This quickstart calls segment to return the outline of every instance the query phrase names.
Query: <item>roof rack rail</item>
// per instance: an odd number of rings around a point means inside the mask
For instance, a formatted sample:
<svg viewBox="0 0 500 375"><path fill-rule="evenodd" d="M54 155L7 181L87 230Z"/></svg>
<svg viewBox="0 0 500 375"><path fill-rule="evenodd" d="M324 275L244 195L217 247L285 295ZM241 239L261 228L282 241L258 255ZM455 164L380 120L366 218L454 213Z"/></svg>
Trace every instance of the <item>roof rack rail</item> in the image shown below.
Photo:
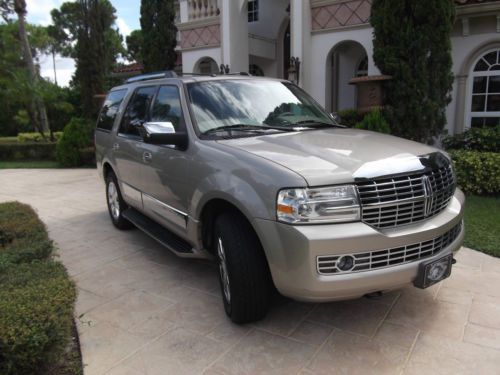
<svg viewBox="0 0 500 375"><path fill-rule="evenodd" d="M166 70L168 71L159 72L155 72L151 73L143 74L129 78L124 82L126 83L130 83L144 81L157 79L166 78L173 78L177 77L177 75L175 71L171 70Z"/></svg>

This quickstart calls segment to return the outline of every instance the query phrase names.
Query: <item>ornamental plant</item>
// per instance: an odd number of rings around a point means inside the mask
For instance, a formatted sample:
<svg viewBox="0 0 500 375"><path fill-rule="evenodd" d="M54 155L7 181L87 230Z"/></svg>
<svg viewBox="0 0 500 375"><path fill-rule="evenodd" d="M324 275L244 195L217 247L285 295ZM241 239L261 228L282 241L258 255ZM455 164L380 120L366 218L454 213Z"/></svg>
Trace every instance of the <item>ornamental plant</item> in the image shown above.
<svg viewBox="0 0 500 375"><path fill-rule="evenodd" d="M427 142L442 132L446 123L446 107L451 101L450 94L453 82L450 34L454 23L455 8L452 0L374 0L372 5L371 22L374 29L374 61L382 73L394 77L387 83L386 98L388 107L387 112L393 134L418 141Z"/></svg>

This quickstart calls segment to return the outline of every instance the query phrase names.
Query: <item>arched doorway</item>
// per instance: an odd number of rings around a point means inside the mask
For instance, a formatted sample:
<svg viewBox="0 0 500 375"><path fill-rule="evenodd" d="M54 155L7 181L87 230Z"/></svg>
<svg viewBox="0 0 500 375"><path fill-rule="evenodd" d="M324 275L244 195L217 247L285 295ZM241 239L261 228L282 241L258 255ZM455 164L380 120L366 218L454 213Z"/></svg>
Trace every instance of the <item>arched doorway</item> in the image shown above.
<svg viewBox="0 0 500 375"><path fill-rule="evenodd" d="M497 48L486 52L479 57L472 65L470 75L470 88L468 98L468 104L470 109L466 126L469 127L493 127L500 124L500 49Z"/></svg>
<svg viewBox="0 0 500 375"><path fill-rule="evenodd" d="M205 57L201 59L195 64L195 65L193 73L204 74L216 74L219 72L219 68L215 60L209 57Z"/></svg>
<svg viewBox="0 0 500 375"><path fill-rule="evenodd" d="M357 104L357 91L355 86L348 83L353 77L359 77L368 75L368 58L366 50L360 43L353 41L342 41L332 48L327 58L326 75L326 106L330 111L335 112L347 109L356 108Z"/></svg>

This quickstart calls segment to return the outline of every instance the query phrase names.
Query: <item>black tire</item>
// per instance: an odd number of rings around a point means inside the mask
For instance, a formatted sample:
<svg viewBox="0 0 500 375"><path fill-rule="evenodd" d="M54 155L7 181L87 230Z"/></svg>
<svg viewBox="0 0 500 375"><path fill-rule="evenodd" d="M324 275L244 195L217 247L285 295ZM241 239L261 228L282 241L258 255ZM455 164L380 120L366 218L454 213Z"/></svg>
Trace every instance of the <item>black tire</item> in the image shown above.
<svg viewBox="0 0 500 375"><path fill-rule="evenodd" d="M260 320L266 315L269 309L272 282L267 262L260 241L250 225L242 216L234 213L225 213L218 216L215 222L214 249L219 265L219 277L224 307L227 315L235 323L242 324ZM225 274L228 280L227 291L225 287ZM224 273L223 258L225 258L226 271ZM219 250L222 243L222 255Z"/></svg>
<svg viewBox="0 0 500 375"><path fill-rule="evenodd" d="M127 209L128 206L123 199L121 193L116 176L113 172L109 172L106 177L106 200L109 214L112 222L115 227L121 230L125 230L133 228L133 224L123 217L123 211ZM114 190L116 195L115 198L110 198L111 190Z"/></svg>

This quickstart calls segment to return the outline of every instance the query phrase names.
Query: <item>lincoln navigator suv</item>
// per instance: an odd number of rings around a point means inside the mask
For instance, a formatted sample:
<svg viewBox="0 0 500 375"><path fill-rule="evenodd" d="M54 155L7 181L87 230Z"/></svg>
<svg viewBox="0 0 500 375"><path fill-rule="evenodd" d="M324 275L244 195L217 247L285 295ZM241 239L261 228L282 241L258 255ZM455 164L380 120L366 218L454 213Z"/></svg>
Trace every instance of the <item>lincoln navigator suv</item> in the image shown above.
<svg viewBox="0 0 500 375"><path fill-rule="evenodd" d="M276 290L283 295L299 301L323 302L357 298L411 285L425 289L450 275L455 253L462 245L464 195L456 186L456 178L449 156L436 148L392 136L342 126L304 91L289 81L240 75L177 76L167 72L134 77L110 91L99 116L95 137L98 170L105 182L106 199L112 224L119 229L138 227L180 257L213 259L218 264L222 299L226 313L233 322L242 323L259 320L267 313L272 293Z"/></svg>

